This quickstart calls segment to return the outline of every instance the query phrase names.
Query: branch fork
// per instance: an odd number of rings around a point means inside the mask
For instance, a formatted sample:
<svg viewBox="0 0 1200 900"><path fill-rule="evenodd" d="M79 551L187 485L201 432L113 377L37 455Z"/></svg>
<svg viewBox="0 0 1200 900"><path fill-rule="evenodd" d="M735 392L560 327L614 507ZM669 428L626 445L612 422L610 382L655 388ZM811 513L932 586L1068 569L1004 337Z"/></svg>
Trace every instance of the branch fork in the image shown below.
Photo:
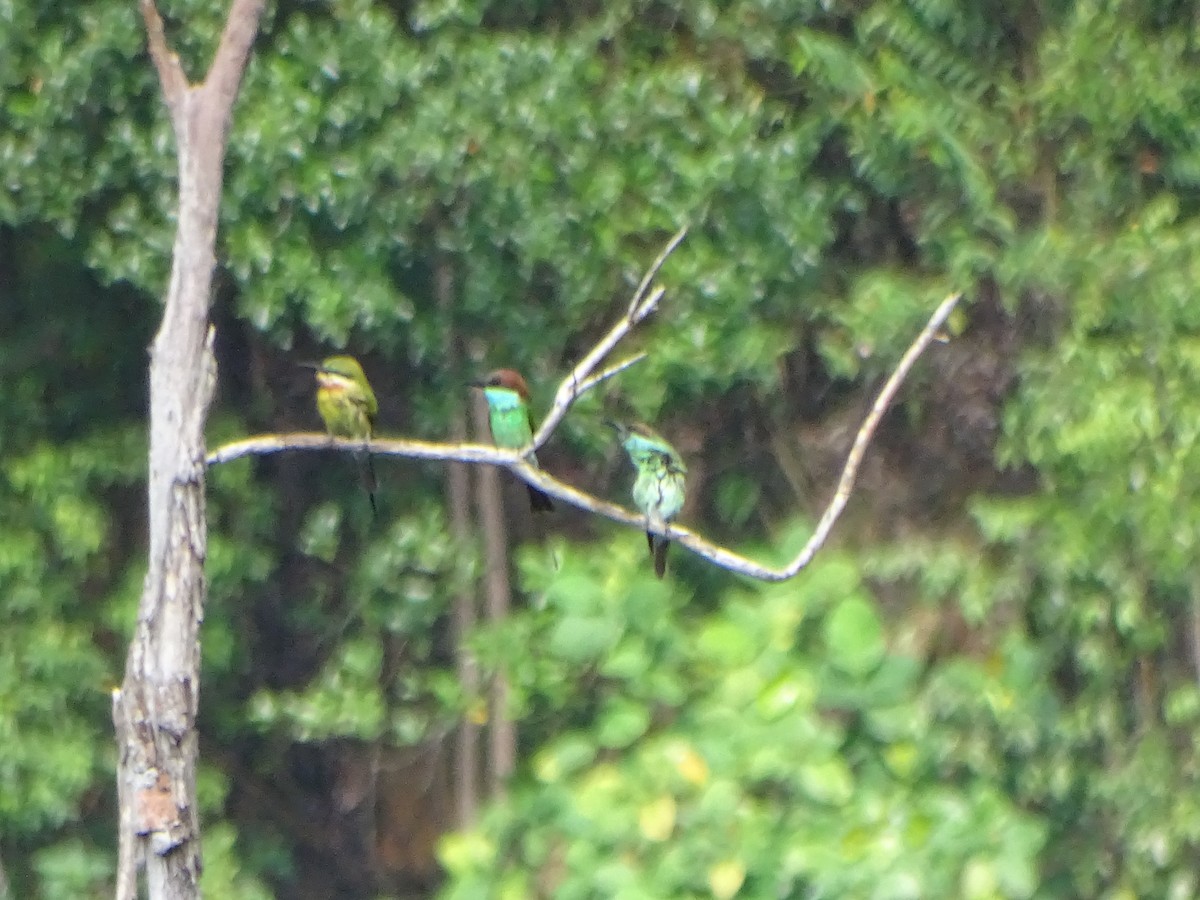
<svg viewBox="0 0 1200 900"><path fill-rule="evenodd" d="M852 492L860 464L886 410L919 357L941 333L941 329L962 296L958 292L947 296L936 308L881 389L855 437L833 495L808 542L786 566L768 567L709 541L689 529L672 523L659 527L648 524L645 516L594 496L557 479L532 464L529 457L546 442L574 404L584 393L642 360L646 354L640 353L595 371L621 339L656 309L666 289L650 287L665 261L686 236L686 225L674 234L643 276L624 314L560 383L549 411L527 446L515 451L482 444L432 442L400 438L372 438L369 451L377 455L503 466L544 492L571 505L619 523L660 534L724 569L760 580L780 581L792 578L806 567L824 544L845 507ZM248 438L223 445L206 457L210 467L245 456L292 450L330 448L362 450L364 442L311 433L292 433Z"/></svg>

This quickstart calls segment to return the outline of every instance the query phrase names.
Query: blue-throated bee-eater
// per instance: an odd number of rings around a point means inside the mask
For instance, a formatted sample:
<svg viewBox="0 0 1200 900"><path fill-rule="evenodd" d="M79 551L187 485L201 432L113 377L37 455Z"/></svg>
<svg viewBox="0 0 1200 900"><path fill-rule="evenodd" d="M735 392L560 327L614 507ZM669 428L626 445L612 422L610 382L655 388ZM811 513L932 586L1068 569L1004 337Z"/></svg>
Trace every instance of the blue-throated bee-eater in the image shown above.
<svg viewBox="0 0 1200 900"><path fill-rule="evenodd" d="M498 447L515 450L529 445L533 435L533 422L529 404L530 394L526 382L519 373L511 369L499 369L487 375L484 379L472 382L471 385L482 389L488 405L490 427L494 442ZM554 508L550 497L532 485L527 485L531 508L535 512L550 511ZM528 458L532 465L538 466L536 456L532 454Z"/></svg>

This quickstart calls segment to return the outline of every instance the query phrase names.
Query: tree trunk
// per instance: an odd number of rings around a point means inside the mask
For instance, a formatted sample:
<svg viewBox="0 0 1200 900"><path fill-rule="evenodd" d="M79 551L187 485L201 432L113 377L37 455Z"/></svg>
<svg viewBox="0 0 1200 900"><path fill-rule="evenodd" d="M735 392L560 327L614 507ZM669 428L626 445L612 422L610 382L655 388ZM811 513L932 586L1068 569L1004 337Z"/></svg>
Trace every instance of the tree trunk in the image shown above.
<svg viewBox="0 0 1200 900"><path fill-rule="evenodd" d="M197 734L200 658L199 633L206 591L203 567L206 553L204 428L216 381L209 313L223 160L233 104L264 0L235 0L208 76L201 85L189 85L176 57L167 47L162 23L151 0L141 0L152 55L175 132L178 158L179 208L170 279L161 326L151 346L148 499L149 523L149 562L123 683L113 696L113 714L118 744L118 789L120 812L117 900L137 898L137 864L143 863L150 900L174 900L199 896L200 850L196 796Z"/></svg>
<svg viewBox="0 0 1200 900"><path fill-rule="evenodd" d="M486 621L494 626L508 617L511 606L511 590L508 567L508 545L503 512L499 469L493 466L479 466L477 470L477 495L480 523L484 534ZM492 677L489 694L488 785L489 795L494 797L502 794L508 778L515 768L516 746L516 730L508 712L508 683L503 673L497 670ZM471 406L474 431L478 440L486 440L489 432L486 400L479 391Z"/></svg>
<svg viewBox="0 0 1200 900"><path fill-rule="evenodd" d="M479 751L480 729L470 709L456 728L453 776L457 828L466 829L475 823L479 805ZM476 587L465 587L453 599L453 619L457 675L464 695L473 703L479 692L480 681L477 663L466 644L478 621ZM453 462L446 469L447 503L450 529L456 543L465 548L472 540L472 519L469 466ZM453 322L453 273L448 260L444 258L438 261L435 273L435 288L439 307L447 324L447 360L453 377L461 377L463 353ZM450 439L456 442L465 442L467 435L467 418L465 408L460 404L453 416L450 427ZM464 392L467 378L462 378Z"/></svg>

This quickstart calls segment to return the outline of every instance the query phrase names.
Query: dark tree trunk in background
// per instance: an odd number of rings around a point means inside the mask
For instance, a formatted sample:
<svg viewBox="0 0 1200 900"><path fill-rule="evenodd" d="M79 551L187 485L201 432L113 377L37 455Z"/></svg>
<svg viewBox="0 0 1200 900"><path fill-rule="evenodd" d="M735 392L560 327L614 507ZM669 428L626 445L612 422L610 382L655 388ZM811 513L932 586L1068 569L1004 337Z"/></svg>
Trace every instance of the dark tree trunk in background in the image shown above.
<svg viewBox="0 0 1200 900"><path fill-rule="evenodd" d="M466 828L474 824L480 802L479 783L479 752L480 730L469 710L456 729L452 768L456 827ZM471 699L478 696L480 683L478 665L465 643L478 622L477 590L472 586L463 588L453 600L453 623L457 673L464 695ZM450 528L455 543L464 548L471 544L473 531L469 465L452 462L446 469L447 502ZM446 344L448 365L453 377L460 377L464 387L468 380L462 370L463 353L453 322L454 291L453 274L449 261L441 259L435 273L437 302L447 324ZM450 428L450 440L465 443L468 434L466 408L460 404L454 413Z"/></svg>
<svg viewBox="0 0 1200 900"><path fill-rule="evenodd" d="M476 468L477 501L480 523L484 538L485 578L485 618L491 626L508 618L511 605L507 534L504 520L499 470L493 466L480 466ZM488 714L488 796L496 796L503 792L507 779L514 769L516 754L516 730L508 712L508 683L502 672L495 672L489 687ZM471 408L472 423L476 440L490 441L486 401L481 392L476 392Z"/></svg>

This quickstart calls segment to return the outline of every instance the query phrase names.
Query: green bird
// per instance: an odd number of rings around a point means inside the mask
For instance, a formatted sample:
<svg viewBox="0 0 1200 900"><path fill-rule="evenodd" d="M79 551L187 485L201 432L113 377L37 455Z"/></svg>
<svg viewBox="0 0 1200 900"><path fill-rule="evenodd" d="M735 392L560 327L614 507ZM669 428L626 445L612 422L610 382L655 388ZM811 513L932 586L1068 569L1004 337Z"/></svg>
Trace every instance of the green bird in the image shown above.
<svg viewBox="0 0 1200 900"><path fill-rule="evenodd" d="M677 451L661 436L644 424L626 425L610 422L637 472L632 491L633 502L646 517L648 526L663 528L677 516L684 503L686 467ZM648 529L646 535L656 575L660 579L665 575L668 539L658 535Z"/></svg>
<svg viewBox="0 0 1200 900"><path fill-rule="evenodd" d="M314 370L317 384L316 405L327 431L332 436L368 441L374 436L374 426L378 408L377 400L361 366L352 356L339 355L326 358L319 364L303 362L299 365ZM373 514L377 514L375 495L377 484L369 451L357 454Z"/></svg>
<svg viewBox="0 0 1200 900"><path fill-rule="evenodd" d="M487 375L484 379L472 382L471 385L482 389L488 405L490 429L495 443L498 447L515 450L529 445L533 435L533 421L529 405L530 395L526 382L519 373L511 369L499 369ZM550 497L532 485L527 485L531 508L535 512L552 511L554 507ZM538 466L536 456L531 454L529 458L532 465Z"/></svg>

